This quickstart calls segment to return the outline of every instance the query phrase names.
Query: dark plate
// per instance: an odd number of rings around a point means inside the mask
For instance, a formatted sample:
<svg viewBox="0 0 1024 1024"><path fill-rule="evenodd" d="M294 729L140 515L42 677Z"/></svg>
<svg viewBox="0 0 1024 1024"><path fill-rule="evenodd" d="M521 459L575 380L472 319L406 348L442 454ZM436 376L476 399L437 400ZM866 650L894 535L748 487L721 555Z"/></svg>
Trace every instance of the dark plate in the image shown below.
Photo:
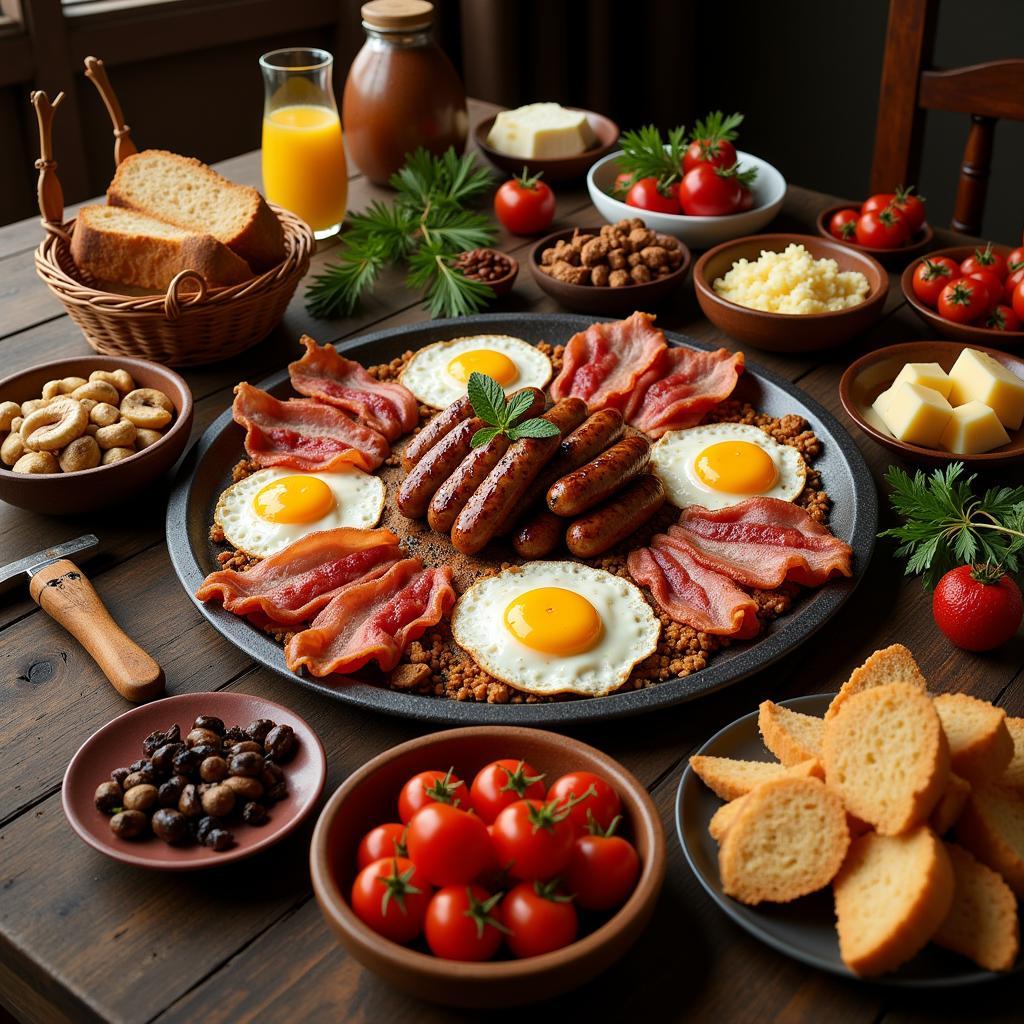
<svg viewBox="0 0 1024 1024"><path fill-rule="evenodd" d="M645 689L599 698L574 699L544 704L493 705L411 695L368 683L339 678L335 687L288 671L281 647L246 621L227 612L218 604L196 604L217 630L253 659L295 683L338 700L387 713L441 723L542 724L616 718L678 704L734 684L791 652L832 618L849 597L866 570L876 541L878 497L871 474L851 437L831 414L783 377L749 362L735 393L772 416L796 413L805 416L823 443L823 453L816 463L834 503L831 528L855 553L854 578L835 580L805 596L795 611L776 620L755 643L736 645L719 653L705 670ZM208 534L218 496L231 481L231 471L243 452L243 432L232 420L229 408L210 426L184 459L167 509L166 534L171 560L186 591L192 596L206 575L219 567ZM427 321L365 335L338 346L345 355L368 365L387 361L436 341L475 332L513 335L534 342L562 343L594 322L591 318L567 315L498 313L446 320ZM292 394L285 370L260 383L279 398ZM668 342L707 350L717 347L666 331Z"/></svg>
<svg viewBox="0 0 1024 1024"><path fill-rule="evenodd" d="M784 954L809 965L846 978L876 984L915 988L945 988L999 979L1001 974L980 970L963 957L931 945L894 973L870 979L860 979L843 964L839 953L830 888L785 905L745 906L722 893L718 864L718 847L708 832L709 820L722 803L687 765L677 791L675 815L677 833L689 865L707 893L729 917L756 938ZM775 760L763 745L757 726L758 712L754 711L720 730L695 753L759 761ZM815 694L782 701L783 705L806 714L822 716L835 694ZM1019 958L1013 973L1019 973L1024 965L1024 958Z"/></svg>

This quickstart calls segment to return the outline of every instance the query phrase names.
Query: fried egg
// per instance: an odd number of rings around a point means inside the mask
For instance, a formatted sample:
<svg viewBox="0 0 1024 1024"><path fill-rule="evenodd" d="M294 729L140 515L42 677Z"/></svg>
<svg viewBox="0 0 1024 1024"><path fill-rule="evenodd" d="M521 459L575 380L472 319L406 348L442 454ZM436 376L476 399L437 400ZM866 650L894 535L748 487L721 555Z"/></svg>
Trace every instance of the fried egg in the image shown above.
<svg viewBox="0 0 1024 1024"><path fill-rule="evenodd" d="M681 508L696 504L709 509L720 509L757 496L773 497L793 502L804 489L807 471L803 457L796 449L778 443L764 431L752 425L722 422L667 432L651 449L651 468L664 484L669 501Z"/></svg>
<svg viewBox="0 0 1024 1024"><path fill-rule="evenodd" d="M514 337L498 335L479 335L435 343L416 352L400 376L401 381L421 403L436 408L444 408L465 395L470 374L476 370L494 379L508 392L531 386L543 389L552 376L552 366L547 356L529 343Z"/></svg>
<svg viewBox="0 0 1024 1024"><path fill-rule="evenodd" d="M621 686L628 678L634 666L655 651L661 624L635 585L608 572L578 563L563 561L535 561L478 581L463 594L453 609L451 624L454 638L487 673L522 691L537 694L575 693L586 696L604 696Z"/></svg>
<svg viewBox="0 0 1024 1024"><path fill-rule="evenodd" d="M371 528L379 521L385 498L385 486L382 480L353 466L341 472L301 472L280 468L262 469L227 488L219 498L214 517L230 545L253 556L266 557L279 551L291 543L312 532L339 527Z"/></svg>

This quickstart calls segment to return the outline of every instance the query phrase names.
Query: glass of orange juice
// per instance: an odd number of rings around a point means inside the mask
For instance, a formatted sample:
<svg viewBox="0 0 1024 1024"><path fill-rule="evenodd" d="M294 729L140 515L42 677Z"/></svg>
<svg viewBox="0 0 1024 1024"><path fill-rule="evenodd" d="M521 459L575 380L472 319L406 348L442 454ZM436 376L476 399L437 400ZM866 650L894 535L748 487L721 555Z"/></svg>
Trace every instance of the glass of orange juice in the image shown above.
<svg viewBox="0 0 1024 1024"><path fill-rule="evenodd" d="M347 196L347 167L340 120L332 86L333 57L328 51L314 48L287 48L268 52L260 58L265 90L265 100L262 139L262 166L264 193L270 201L295 213L312 228L317 239L327 238L338 231L345 216Z"/></svg>

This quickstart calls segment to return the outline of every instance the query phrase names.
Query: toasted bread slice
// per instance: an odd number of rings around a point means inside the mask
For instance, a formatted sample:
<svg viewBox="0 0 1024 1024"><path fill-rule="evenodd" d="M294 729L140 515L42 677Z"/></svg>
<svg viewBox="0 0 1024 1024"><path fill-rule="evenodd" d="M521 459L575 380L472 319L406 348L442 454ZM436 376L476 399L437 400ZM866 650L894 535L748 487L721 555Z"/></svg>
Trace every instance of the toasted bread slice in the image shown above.
<svg viewBox="0 0 1024 1024"><path fill-rule="evenodd" d="M840 713L824 724L823 757L827 784L839 793L847 810L885 835L898 835L926 821L948 784L949 756L946 740L934 704L914 683L891 683L866 690L849 697Z"/></svg>
<svg viewBox="0 0 1024 1024"><path fill-rule="evenodd" d="M721 805L711 818L708 827L709 833L714 840L720 843L729 829L746 806L752 794L747 794Z"/></svg>
<svg viewBox="0 0 1024 1024"><path fill-rule="evenodd" d="M955 833L957 840L979 860L1000 874L1018 896L1024 898L1024 795L1013 789L995 786L972 790L957 824Z"/></svg>
<svg viewBox="0 0 1024 1024"><path fill-rule="evenodd" d="M1007 717L1006 724L1014 745L1014 751L1011 761L998 781L1000 785L1008 786L1019 789L1024 789L1024 718L1017 718Z"/></svg>
<svg viewBox="0 0 1024 1024"><path fill-rule="evenodd" d="M955 825L961 814L971 791L971 784L954 773L950 772L946 789L936 805L929 819L929 825L938 836L943 836Z"/></svg>
<svg viewBox="0 0 1024 1024"><path fill-rule="evenodd" d="M1019 950L1019 927L1016 897L999 874L977 860L966 849L948 842L945 846L953 870L954 880L953 902L949 913L932 938L937 944L964 955L986 970L995 971L1009 970L1015 963Z"/></svg>
<svg viewBox="0 0 1024 1024"><path fill-rule="evenodd" d="M793 765L812 758L820 759L822 754L821 745L824 723L822 719L795 711L767 700L759 705L758 727L766 747L784 765Z"/></svg>
<svg viewBox="0 0 1024 1024"><path fill-rule="evenodd" d="M147 150L128 157L119 165L107 193L110 205L132 209L193 232L211 234L258 270L262 271L281 262L285 254L284 236L280 222L260 194L253 188L232 183L198 160L159 150Z"/></svg>
<svg viewBox="0 0 1024 1024"><path fill-rule="evenodd" d="M813 776L822 779L822 768L820 762L811 760L789 767L772 762L749 761L704 755L695 755L690 758L690 766L702 781L723 800L730 801L746 794L762 783L780 778Z"/></svg>
<svg viewBox="0 0 1024 1024"><path fill-rule="evenodd" d="M927 683L910 651L902 644L894 644L873 654L861 666L854 671L833 699L823 718L827 721L836 715L850 697L865 690L895 682L903 682L915 686L923 692L927 690Z"/></svg>
<svg viewBox="0 0 1024 1024"><path fill-rule="evenodd" d="M952 770L973 784L982 786L999 778L1011 762L1014 754L1014 743L1006 724L1006 712L990 703L962 693L949 693L936 696L933 700L949 745Z"/></svg>
<svg viewBox="0 0 1024 1024"><path fill-rule="evenodd" d="M844 810L838 797L816 778L783 778L764 783L743 799L743 806L723 837L719 853L719 869L724 892L745 904L756 905L764 901L785 903L823 888L835 877L845 857L850 842Z"/></svg>
<svg viewBox="0 0 1024 1024"><path fill-rule="evenodd" d="M943 845L927 827L922 826L899 836L884 836L870 832L853 841L846 859L833 884L840 952L844 962L856 975L871 976L894 970L914 956L929 940L947 917L953 902L954 878L949 858Z"/></svg>

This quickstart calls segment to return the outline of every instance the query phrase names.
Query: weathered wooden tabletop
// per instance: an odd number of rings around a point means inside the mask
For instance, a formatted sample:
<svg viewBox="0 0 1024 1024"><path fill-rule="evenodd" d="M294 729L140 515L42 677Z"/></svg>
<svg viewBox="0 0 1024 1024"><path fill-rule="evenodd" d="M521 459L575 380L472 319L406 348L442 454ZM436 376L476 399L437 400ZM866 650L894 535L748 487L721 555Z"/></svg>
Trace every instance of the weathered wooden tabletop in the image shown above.
<svg viewBox="0 0 1024 1024"><path fill-rule="evenodd" d="M403 1021L474 1019L406 998L390 989L348 956L330 935L311 893L306 853L313 823L269 852L231 867L177 876L122 866L93 851L73 834L61 811L59 790L66 764L93 731L129 708L78 645L18 589L0 599L0 1005L27 1021ZM647 785L662 815L670 853L666 885L653 922L635 948L596 983L531 1012L597 1020L658 1020L886 1022L945 1019L1020 1020L1020 976L964 992L916 993L838 979L792 961L746 935L710 901L691 874L674 834L673 800L685 758L714 732L761 701L833 689L874 649L899 641L911 647L935 691L967 691L1024 714L1024 637L983 658L952 648L933 627L927 595L917 580L905 579L889 543L882 540L857 592L838 616L796 654L730 690L653 716L571 730L619 759ZM0 564L91 530L102 546L86 568L116 619L165 666L168 694L229 689L266 696L290 706L317 729L328 754L327 795L372 755L432 728L343 706L273 676L220 637L201 617L171 569L164 540L165 488L86 519L49 518L0 504ZM355 318L334 322L313 321L305 311L301 288L272 338L227 363L184 372L196 402L194 438L229 404L237 380L258 381L292 359L301 332L329 342L426 317L396 275L387 278ZM37 220L0 228L0 376L48 359L89 353L86 341L34 273L32 254L40 233ZM870 335L845 350L791 356L749 351L749 359L785 374L849 426L879 482L892 458L850 424L838 403L837 380L854 356L874 346L928 335L902 299L894 276L885 317ZM677 302L658 317L663 326L735 348L702 317L688 281ZM792 186L776 227L814 232L813 218L833 197ZM593 223L595 215L582 184L558 187L558 224ZM548 311L556 308L524 271L499 310ZM258 151L219 165L234 180L259 185ZM350 182L350 207L358 210L381 191L355 175ZM520 255L532 241L503 235L497 245ZM329 246L314 256L313 272L333 255ZM471 111L474 122L494 109L477 102Z"/></svg>

